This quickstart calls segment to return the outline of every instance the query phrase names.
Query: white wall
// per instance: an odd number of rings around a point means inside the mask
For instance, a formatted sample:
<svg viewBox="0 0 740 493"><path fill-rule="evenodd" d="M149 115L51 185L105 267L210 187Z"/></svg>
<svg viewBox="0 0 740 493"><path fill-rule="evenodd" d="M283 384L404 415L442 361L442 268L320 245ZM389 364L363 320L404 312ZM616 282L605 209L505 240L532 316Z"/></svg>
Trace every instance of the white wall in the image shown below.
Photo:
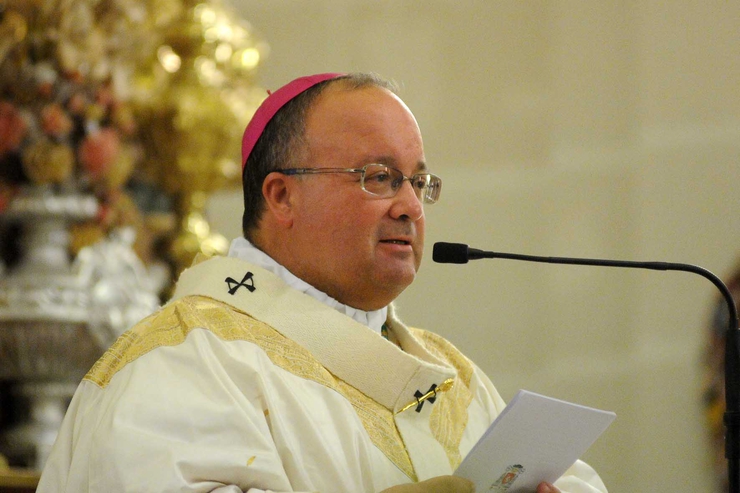
<svg viewBox="0 0 740 493"><path fill-rule="evenodd" d="M520 387L618 412L618 419L586 455L613 491L710 492L701 408L701 349L715 288L706 280L690 274L553 266L502 261L482 261L464 266L442 266L431 262L431 244L436 241L461 241L480 248L544 255L585 256L698 263L720 275L727 275L740 254L740 3L722 0L524 1L230 0L271 46L270 58L259 69L258 82L271 90L298 76L325 71L375 71L402 84L401 95L415 113L424 135L428 163L445 180L442 202L428 208L428 253L417 281L397 302L406 322L437 331L455 342L490 375L506 400ZM209 206L213 226L227 236L239 235L241 206L239 192L215 195Z"/></svg>

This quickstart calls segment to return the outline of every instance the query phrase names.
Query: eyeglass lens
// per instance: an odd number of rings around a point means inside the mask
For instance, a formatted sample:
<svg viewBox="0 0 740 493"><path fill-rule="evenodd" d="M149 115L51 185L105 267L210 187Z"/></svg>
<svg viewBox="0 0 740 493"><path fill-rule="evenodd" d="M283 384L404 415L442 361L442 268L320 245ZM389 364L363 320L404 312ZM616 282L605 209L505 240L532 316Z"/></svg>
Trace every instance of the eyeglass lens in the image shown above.
<svg viewBox="0 0 740 493"><path fill-rule="evenodd" d="M363 167L362 186L367 192L384 197L390 197L395 195L401 187L406 178L399 170L386 166L378 164L371 164ZM438 199L441 186L440 180L434 175L424 173L415 175L408 179L412 186L417 197L427 203L434 203Z"/></svg>

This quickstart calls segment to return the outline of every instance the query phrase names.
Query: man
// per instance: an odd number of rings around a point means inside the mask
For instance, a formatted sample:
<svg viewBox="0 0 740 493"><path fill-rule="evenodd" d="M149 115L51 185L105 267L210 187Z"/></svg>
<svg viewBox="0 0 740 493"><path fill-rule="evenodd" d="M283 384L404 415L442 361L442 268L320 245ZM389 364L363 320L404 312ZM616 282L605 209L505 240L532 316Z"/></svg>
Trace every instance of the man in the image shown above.
<svg viewBox="0 0 740 493"><path fill-rule="evenodd" d="M269 96L246 128L243 144L245 210L243 222L244 237L233 241L229 257L204 260L182 273L173 300L121 337L90 371L75 394L38 491L185 491L458 492L472 491L471 482L450 475L505 404L488 379L450 343L432 333L408 328L395 316L391 302L413 281L422 259L425 225L423 204L437 201L442 181L427 171L420 132L412 113L384 81L369 75L320 74L295 80ZM589 466L578 461L557 486L572 493L607 491ZM560 491L543 482L537 493Z"/></svg>

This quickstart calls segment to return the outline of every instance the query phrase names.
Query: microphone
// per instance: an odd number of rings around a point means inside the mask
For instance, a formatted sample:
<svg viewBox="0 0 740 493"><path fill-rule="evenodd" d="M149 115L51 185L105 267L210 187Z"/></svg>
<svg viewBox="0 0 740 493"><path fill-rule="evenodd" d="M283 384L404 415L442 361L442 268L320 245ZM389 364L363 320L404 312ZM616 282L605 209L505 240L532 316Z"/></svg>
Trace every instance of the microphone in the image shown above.
<svg viewBox="0 0 740 493"><path fill-rule="evenodd" d="M467 244L438 242L433 246L433 260L438 263L464 264L471 260L486 258L498 258L546 263L634 268L668 271L683 271L698 274L712 282L721 292L726 302L729 313L729 326L726 334L725 351L725 392L726 408L724 419L726 428L725 443L725 456L728 462L729 493L740 493L740 343L737 308L731 292L721 279L707 269L691 264L664 262L649 262L563 257L546 257L487 251L471 248Z"/></svg>
<svg viewBox="0 0 740 493"><path fill-rule="evenodd" d="M468 262L468 260L473 259L483 258L484 251L469 248L468 245L457 243L450 243L438 242L434 244L433 251L433 260L438 263L448 263L463 264Z"/></svg>

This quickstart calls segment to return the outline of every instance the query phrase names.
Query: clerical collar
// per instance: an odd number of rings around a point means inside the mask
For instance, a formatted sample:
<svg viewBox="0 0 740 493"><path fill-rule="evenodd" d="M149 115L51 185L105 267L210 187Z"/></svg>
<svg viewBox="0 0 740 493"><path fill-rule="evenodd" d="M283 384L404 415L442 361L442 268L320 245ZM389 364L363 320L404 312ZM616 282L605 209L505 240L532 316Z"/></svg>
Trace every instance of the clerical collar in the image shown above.
<svg viewBox="0 0 740 493"><path fill-rule="evenodd" d="M380 333L387 316L387 307L370 312L357 309L341 303L296 276L264 252L253 245L246 238L238 237L231 242L228 256L238 258L252 263L269 271L278 276L291 287L310 296L363 324Z"/></svg>

